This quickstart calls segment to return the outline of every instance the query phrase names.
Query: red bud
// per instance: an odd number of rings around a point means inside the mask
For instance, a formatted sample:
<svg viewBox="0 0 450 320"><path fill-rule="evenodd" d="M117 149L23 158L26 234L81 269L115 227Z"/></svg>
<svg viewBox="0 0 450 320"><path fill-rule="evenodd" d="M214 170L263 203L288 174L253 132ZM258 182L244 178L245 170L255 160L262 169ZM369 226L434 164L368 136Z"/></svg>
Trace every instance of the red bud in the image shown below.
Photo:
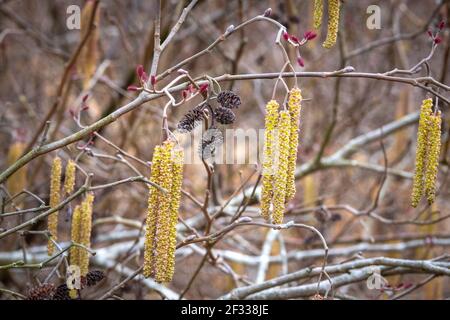
<svg viewBox="0 0 450 320"><path fill-rule="evenodd" d="M307 40L311 40L315 38L316 38L317 34L315 32L311 31L307 31L306 33L305 31L304 38Z"/></svg>
<svg viewBox="0 0 450 320"><path fill-rule="evenodd" d="M297 60L297 64L298 62L299 66L304 67L304 61L302 57L298 57Z"/></svg>
<svg viewBox="0 0 450 320"><path fill-rule="evenodd" d="M445 26L445 21L441 21L438 25L438 27L441 31Z"/></svg>
<svg viewBox="0 0 450 320"><path fill-rule="evenodd" d="M139 79L141 79L144 72L144 69L142 65L138 65L136 69L136 73L137 73Z"/></svg>
<svg viewBox="0 0 450 320"><path fill-rule="evenodd" d="M183 99L186 99L188 95L189 91L187 89L182 91L182 95Z"/></svg>
<svg viewBox="0 0 450 320"><path fill-rule="evenodd" d="M203 84L202 84L199 89L200 93L203 93L208 90L209 84L207 83Z"/></svg>
<svg viewBox="0 0 450 320"><path fill-rule="evenodd" d="M432 39L433 37L433 35L431 30L428 30L427 33Z"/></svg>
<svg viewBox="0 0 450 320"><path fill-rule="evenodd" d="M267 8L264 13L264 17L269 17L272 13L272 9L271 8Z"/></svg>
<svg viewBox="0 0 450 320"><path fill-rule="evenodd" d="M137 86L133 85L131 85L127 87L127 90L130 91L137 91L138 90Z"/></svg>
<svg viewBox="0 0 450 320"><path fill-rule="evenodd" d="M157 80L155 76L153 74L150 79L151 79L150 82L151 80L151 85L154 86L156 84Z"/></svg>
<svg viewBox="0 0 450 320"><path fill-rule="evenodd" d="M285 30L283 33L283 37L285 41L288 41L290 36L289 35Z"/></svg>
<svg viewBox="0 0 450 320"><path fill-rule="evenodd" d="M298 44L299 43L299 39L295 36L291 35L290 38L294 43Z"/></svg>
<svg viewBox="0 0 450 320"><path fill-rule="evenodd" d="M146 73L147 72L142 72L142 74L140 78L142 82L146 82L148 81L148 77Z"/></svg>
<svg viewBox="0 0 450 320"><path fill-rule="evenodd" d="M434 43L437 44L438 44L442 42L442 38L438 37L437 36L434 40Z"/></svg>
<svg viewBox="0 0 450 320"><path fill-rule="evenodd" d="M86 102L89 96L87 93L84 97L83 95L82 101L83 103Z"/></svg>

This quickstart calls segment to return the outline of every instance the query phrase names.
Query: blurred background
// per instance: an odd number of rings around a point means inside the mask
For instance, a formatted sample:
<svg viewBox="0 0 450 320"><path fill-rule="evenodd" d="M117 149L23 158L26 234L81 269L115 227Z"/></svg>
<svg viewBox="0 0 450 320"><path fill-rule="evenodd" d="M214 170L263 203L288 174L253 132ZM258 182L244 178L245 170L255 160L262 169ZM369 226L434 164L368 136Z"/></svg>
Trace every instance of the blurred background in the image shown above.
<svg viewBox="0 0 450 320"><path fill-rule="evenodd" d="M448 252L450 223L446 218L433 224L391 223L333 208L345 205L360 211L371 209L390 221L434 220L447 215L449 202L448 173L448 105L440 104L443 114L441 164L438 176L438 197L432 206L421 205L417 210L409 206L414 167L417 121L379 141L365 145L352 155L351 159L385 168L384 148L388 167L401 173L387 175L384 182L384 170L375 171L346 166L301 173L297 180L297 195L289 204L285 219L313 225L320 230L333 249L340 248L344 253L330 254L329 263L338 263L360 254L365 257L378 256L411 259L429 259ZM54 102L65 65L86 30L69 30L66 25L69 5L85 6L85 1L10 1L0 1L0 169L4 170L22 154L36 133L37 127ZM71 68L48 134L49 141L60 139L80 129L72 117L83 104L83 96L88 95L80 120L83 125L93 123L136 97L138 93L125 90L137 82L135 71L139 63L149 70L153 52L155 1L139 1L101 0L96 18L97 27L92 33L76 64ZM397 68L409 69L430 53L431 41L426 32L442 20L448 20L450 2L409 0L359 1L344 0L342 4L338 43L329 50L321 47L326 35L326 21L317 31L318 37L300 48L305 67L296 64L297 52L292 46L285 46L297 71L334 71L350 65L358 72L381 73ZM338 78L300 77L298 81L305 100L302 106L298 167L313 160L322 152L325 158L346 145L350 140L417 111L427 95L424 90L402 83L360 78ZM289 33L301 37L307 30L313 30L313 0L265 1L199 1L161 57L157 74L206 47L227 29L272 8L272 18L285 25ZM183 66L193 76L279 72L283 64L283 58L275 43L278 30L268 23L256 22L235 33L205 55ZM220 297L237 286L258 281L260 269L252 258L259 257L270 233L269 229L252 226L234 230L215 246L233 272L228 274L216 265L206 262L186 293L185 298L208 299ZM140 233L139 228L146 215L148 189L145 184L131 183L95 191L92 247L96 250L115 248L125 241L134 241ZM86 139L35 159L4 184L2 198L7 199L4 189L13 195L24 188L48 203L50 165L54 156L59 155L63 160L76 159L84 171L94 173L93 184L104 184L133 176L133 170L117 160L83 154L79 149L90 140ZM154 146L160 142L162 110L168 99L162 98L148 102L97 132L142 162L131 161L138 170L147 177ZM265 275L266 279L321 263L321 256L302 257L300 253L322 248L320 241L304 230L287 230L272 236L269 249L275 261L269 264ZM241 97L242 105L236 112L237 120L229 128L264 128L264 106L271 99L275 78L221 82L222 89L234 90ZM254 164L234 165L215 165L215 197L212 204L219 206L230 198L242 197L241 185L251 190L258 178ZM134 270L142 263L142 254L112 249L111 260L92 259L91 268L105 270L107 279L85 296L94 299L126 276L125 269ZM0 269L0 287L23 293L47 275L48 269ZM177 254L175 278L167 287L176 292L183 292L202 260L202 254L186 247ZM0 240L0 264L7 264L24 249L42 248L47 242L42 236L30 234L23 236L16 234ZM441 33L442 41L429 63L431 75L441 83L449 83L449 25ZM202 164L185 165L183 189L197 199L203 199L208 176ZM449 298L450 288L449 277L437 277L405 298L432 299ZM189 1L162 1L161 36L163 40ZM125 299L159 299L160 295L138 281L130 281L115 294ZM368 290L364 281L344 287L342 292L359 298L388 299L397 292ZM409 274L386 277L392 287L410 286L423 280L427 275ZM185 194L181 201L180 216L185 220L202 217L198 208ZM173 129L184 114L201 101L195 100L169 110L169 126ZM381 29L367 29L368 6L374 4L380 7ZM94 154L115 155L117 151L98 137L88 146ZM70 207L61 212L60 241L70 241ZM0 217L0 227L4 230L33 217L34 212L18 216ZM40 205L34 196L24 194L15 200L15 208L32 208ZM403 39L360 51L376 40L399 36ZM245 215L258 218L258 197L250 202ZM212 228L218 230L229 222L226 213ZM45 220L32 226L32 231L45 229ZM84 182L83 175L77 177L78 188ZM161 87L174 78L175 74L163 80ZM276 98L284 99L281 85ZM182 233L184 237L192 233L185 229ZM0 299L10 298L0 291ZM293 79L287 79L288 86L293 86ZM13 209L7 206L2 213ZM241 201L231 200L237 206ZM237 145L244 151L247 146Z"/></svg>

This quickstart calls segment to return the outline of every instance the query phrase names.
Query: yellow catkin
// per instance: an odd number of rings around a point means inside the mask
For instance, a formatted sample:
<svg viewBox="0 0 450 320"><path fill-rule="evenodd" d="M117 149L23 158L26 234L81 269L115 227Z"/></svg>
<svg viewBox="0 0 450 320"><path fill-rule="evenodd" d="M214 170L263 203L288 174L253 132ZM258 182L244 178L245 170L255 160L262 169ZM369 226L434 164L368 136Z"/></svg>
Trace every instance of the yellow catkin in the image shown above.
<svg viewBox="0 0 450 320"><path fill-rule="evenodd" d="M323 47L328 49L332 47L336 42L339 25L340 5L340 0L328 0L328 25L327 36L323 44Z"/></svg>
<svg viewBox="0 0 450 320"><path fill-rule="evenodd" d="M26 166L24 166L17 170L7 181L7 188L10 194L14 195L20 192L25 188L27 181L27 174L26 176L27 171ZM26 144L22 142L15 142L9 147L7 158L7 162L8 166L12 165L15 162L21 157L25 150Z"/></svg>
<svg viewBox="0 0 450 320"><path fill-rule="evenodd" d="M290 125L289 154L287 176L286 201L291 200L294 196L296 191L295 178L295 172L296 166L298 145L299 133L299 121L300 117L302 96L300 88L293 88L290 93L289 98L288 104L290 117Z"/></svg>
<svg viewBox="0 0 450 320"><path fill-rule="evenodd" d="M50 207L53 208L57 207L60 202L61 177L62 167L61 160L59 157L55 157L52 164L50 182ZM52 241L57 241L58 217L58 210L48 216L48 231L50 232L52 240L48 240L48 255L52 255L55 250L55 245Z"/></svg>
<svg viewBox="0 0 450 320"><path fill-rule="evenodd" d="M178 220L178 214L180 203L181 193L181 189L183 178L183 166L184 154L182 149L178 149L173 151L172 176L172 185L170 193L170 228L169 237L170 241L168 251L167 268L164 282L170 282L173 276L175 268L175 261L176 239L176 227Z"/></svg>
<svg viewBox="0 0 450 320"><path fill-rule="evenodd" d="M163 149L160 170L160 186L169 192L169 194L165 197L161 196L159 200L160 204L159 204L156 234L155 263L155 274L154 279L158 282L165 282L166 276L165 278L168 256L168 252L170 243L170 191L172 187L172 156L173 142L165 142L163 145Z"/></svg>
<svg viewBox="0 0 450 320"><path fill-rule="evenodd" d="M81 205L80 235L80 243L86 247L90 248L91 244L90 242L92 225L92 215L93 209L94 193L88 193L85 199ZM89 265L89 253L87 250L80 248L79 253L79 262L80 272L83 277L88 273Z"/></svg>
<svg viewBox="0 0 450 320"><path fill-rule="evenodd" d="M289 141L290 137L291 128L290 115L288 110L280 112L279 120L277 130L278 128L278 140L276 143L278 151L277 154L278 158L278 162L275 176L274 177L273 206L272 222L275 224L281 224L283 221L285 206L286 192L287 174L289 158L290 145Z"/></svg>
<svg viewBox="0 0 450 320"><path fill-rule="evenodd" d="M413 187L411 197L411 204L413 207L417 207L423 194L424 190L424 178L426 166L427 147L428 131L429 125L428 123L431 115L432 109L432 99L427 99L422 101L417 137L417 142L415 164L415 172L413 182Z"/></svg>
<svg viewBox="0 0 450 320"><path fill-rule="evenodd" d="M65 194L69 195L73 192L75 184L76 170L76 166L74 161L73 160L69 160L66 167L65 171L64 190Z"/></svg>
<svg viewBox="0 0 450 320"><path fill-rule="evenodd" d="M149 186L148 211L146 221L146 228L144 250L144 262L143 275L146 277L154 277L154 270L156 239L156 229L158 217L159 197L160 190L153 186ZM162 156L162 146L156 146L154 150L152 162L151 173L150 180L157 184L160 184L160 168Z"/></svg>
<svg viewBox="0 0 450 320"><path fill-rule="evenodd" d="M314 12L313 14L314 28L319 29L321 25L323 12L323 0L314 0Z"/></svg>
<svg viewBox="0 0 450 320"><path fill-rule="evenodd" d="M429 204L433 203L435 199L436 185L436 181L439 163L439 159L441 146L441 113L439 110L436 115L432 115L430 118L429 128L428 145L428 162L426 167L425 186L425 191L427 199Z"/></svg>
<svg viewBox="0 0 450 320"><path fill-rule="evenodd" d="M81 215L81 208L78 204L74 210L72 215L71 232L71 241L75 243L80 243ZM80 248L75 246L74 246L70 248L70 264L80 266L79 255Z"/></svg>
<svg viewBox="0 0 450 320"><path fill-rule="evenodd" d="M270 219L270 208L273 194L274 166L274 137L279 115L278 112L279 104L275 100L271 100L266 104L265 126L264 149L262 172L262 180L261 203L261 214L268 222Z"/></svg>

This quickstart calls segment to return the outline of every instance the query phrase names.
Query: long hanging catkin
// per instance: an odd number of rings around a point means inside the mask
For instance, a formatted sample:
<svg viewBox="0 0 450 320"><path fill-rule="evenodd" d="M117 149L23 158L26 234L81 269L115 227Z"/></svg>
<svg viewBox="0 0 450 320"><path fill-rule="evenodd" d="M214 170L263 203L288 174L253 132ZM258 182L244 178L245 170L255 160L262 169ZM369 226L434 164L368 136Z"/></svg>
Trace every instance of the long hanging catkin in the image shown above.
<svg viewBox="0 0 450 320"><path fill-rule="evenodd" d="M155 263L155 252L154 252L156 245L156 230L158 218L159 196L160 190L153 186L149 186L148 211L146 221L146 227L144 255L144 264L143 273L145 277L154 277ZM160 184L160 169L162 157L162 146L157 146L155 147L153 155L150 180L156 184Z"/></svg>
<svg viewBox="0 0 450 320"><path fill-rule="evenodd" d="M340 6L340 0L328 0L328 24L327 35L325 40L323 44L323 47L328 49L332 47L336 42L339 24Z"/></svg>
<svg viewBox="0 0 450 320"><path fill-rule="evenodd" d="M173 142L166 142L164 144L160 169L160 186L169 192L169 194L167 198L160 197L159 202L159 208L156 235L157 238L155 251L156 257L155 280L159 282L164 282L166 270L166 263L168 259L168 252L170 240L170 191L172 187L172 163L171 159L173 146Z"/></svg>
<svg viewBox="0 0 450 320"><path fill-rule="evenodd" d="M176 227L178 220L178 214L180 203L181 193L181 189L183 178L183 168L184 154L182 149L178 149L173 151L172 178L172 185L170 193L170 218L169 243L167 265L165 277L164 282L168 282L171 281L174 273L175 265L176 234Z"/></svg>
<svg viewBox="0 0 450 320"><path fill-rule="evenodd" d="M299 132L299 121L300 117L302 96L300 88L294 88L290 91L288 105L290 117L290 125L289 154L287 174L286 201L291 200L294 196L296 191L295 180L295 171L296 165L298 144Z"/></svg>
<svg viewBox="0 0 450 320"><path fill-rule="evenodd" d="M155 147L152 163L151 181L155 182L161 187L168 191L166 194L154 186L150 186L145 240L143 273L145 277L152 277L158 282L167 282L171 281L174 273L175 261L176 235L176 226L178 219L178 211L180 202L184 154L182 150L174 148L174 143L170 141L166 141L160 146Z"/></svg>
<svg viewBox="0 0 450 320"><path fill-rule="evenodd" d="M415 172L413 182L413 187L411 197L411 204L413 207L417 207L423 194L424 190L424 179L426 167L427 153L427 142L429 130L429 121L432 111L432 99L427 99L422 101L417 137L417 142L415 164Z"/></svg>
<svg viewBox="0 0 450 320"><path fill-rule="evenodd" d="M81 208L78 204L74 210L72 215L71 232L71 241L75 243L80 243L81 217ZM74 246L70 248L70 264L79 266L80 264L79 254L80 248L76 246Z"/></svg>
<svg viewBox="0 0 450 320"><path fill-rule="evenodd" d="M273 194L274 168L275 163L274 160L275 147L274 145L275 131L278 124L278 118L279 116L278 111L279 105L275 100L271 100L266 104L265 126L264 149L262 172L262 180L261 203L261 214L265 220L270 221L270 208L272 201Z"/></svg>
<svg viewBox="0 0 450 320"><path fill-rule="evenodd" d="M428 162L426 167L425 186L425 191L427 199L429 204L433 203L435 199L436 183L437 174L438 170L441 145L441 113L439 110L435 115L431 115L429 123L428 148Z"/></svg>
<svg viewBox="0 0 450 320"><path fill-rule="evenodd" d="M24 166L17 170L12 176L8 178L6 185L8 190L11 195L14 195L22 191L26 187L27 179L27 170L26 166ZM12 165L15 162L21 157L24 152L26 148L26 144L23 142L17 141L10 146L7 157L7 162L8 166Z"/></svg>
<svg viewBox="0 0 450 320"><path fill-rule="evenodd" d="M61 177L62 167L61 160L59 157L55 157L52 163L50 182L50 208L56 208L60 202ZM55 245L53 241L57 241L58 236L57 232L58 226L58 211L55 211L48 216L48 230L51 234L51 238L48 242L48 255L52 255L55 250Z"/></svg>
<svg viewBox="0 0 450 320"><path fill-rule="evenodd" d="M275 175L273 197L273 207L272 222L275 224L281 224L283 221L285 207L286 193L286 189L288 173L288 165L289 161L290 145L289 141L290 137L290 130L291 124L289 111L285 110L280 112L279 120L277 128L278 132L278 140L276 140L278 161Z"/></svg>
<svg viewBox="0 0 450 320"><path fill-rule="evenodd" d="M94 196L91 192L87 194L85 199L81 205L80 235L80 244L84 245L84 246L89 248L91 244L90 243L92 224L92 216ZM84 276L88 273L89 265L89 253L87 250L80 248L79 251L79 264L81 275Z"/></svg>
<svg viewBox="0 0 450 320"><path fill-rule="evenodd" d="M64 192L67 196L73 192L75 184L76 168L75 163L73 160L69 160L66 166L65 173L64 188Z"/></svg>
<svg viewBox="0 0 450 320"><path fill-rule="evenodd" d="M314 0L314 6L313 19L314 27L315 29L319 29L321 25L323 12L323 0Z"/></svg>

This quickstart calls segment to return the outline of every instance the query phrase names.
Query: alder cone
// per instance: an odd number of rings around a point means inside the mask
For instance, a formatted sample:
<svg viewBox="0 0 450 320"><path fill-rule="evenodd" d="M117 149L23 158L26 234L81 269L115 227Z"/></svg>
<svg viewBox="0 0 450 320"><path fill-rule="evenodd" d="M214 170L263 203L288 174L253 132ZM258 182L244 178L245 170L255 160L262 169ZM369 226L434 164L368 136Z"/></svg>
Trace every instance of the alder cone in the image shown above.
<svg viewBox="0 0 450 320"><path fill-rule="evenodd" d="M50 283L46 283L32 288L28 291L27 298L27 300L52 300L55 292L55 287L54 285Z"/></svg>
<svg viewBox="0 0 450 320"><path fill-rule="evenodd" d="M235 114L229 109L220 106L216 108L214 112L215 114L215 118L220 124L224 124L225 125L234 123L234 122L236 118Z"/></svg>
<svg viewBox="0 0 450 320"><path fill-rule="evenodd" d="M105 275L103 271L99 270L92 270L94 271L90 271L86 276L86 284L88 287L96 285L99 282L105 278Z"/></svg>
<svg viewBox="0 0 450 320"><path fill-rule="evenodd" d="M230 109L238 108L241 104L241 100L239 96L235 93L231 91L223 91L218 94L217 98L217 102L221 104L222 107Z"/></svg>
<svg viewBox="0 0 450 320"><path fill-rule="evenodd" d="M180 121L177 126L177 129L182 132L190 132L201 123L205 116L203 112L204 108L209 107L209 105L205 103L191 110L183 116L183 117Z"/></svg>

